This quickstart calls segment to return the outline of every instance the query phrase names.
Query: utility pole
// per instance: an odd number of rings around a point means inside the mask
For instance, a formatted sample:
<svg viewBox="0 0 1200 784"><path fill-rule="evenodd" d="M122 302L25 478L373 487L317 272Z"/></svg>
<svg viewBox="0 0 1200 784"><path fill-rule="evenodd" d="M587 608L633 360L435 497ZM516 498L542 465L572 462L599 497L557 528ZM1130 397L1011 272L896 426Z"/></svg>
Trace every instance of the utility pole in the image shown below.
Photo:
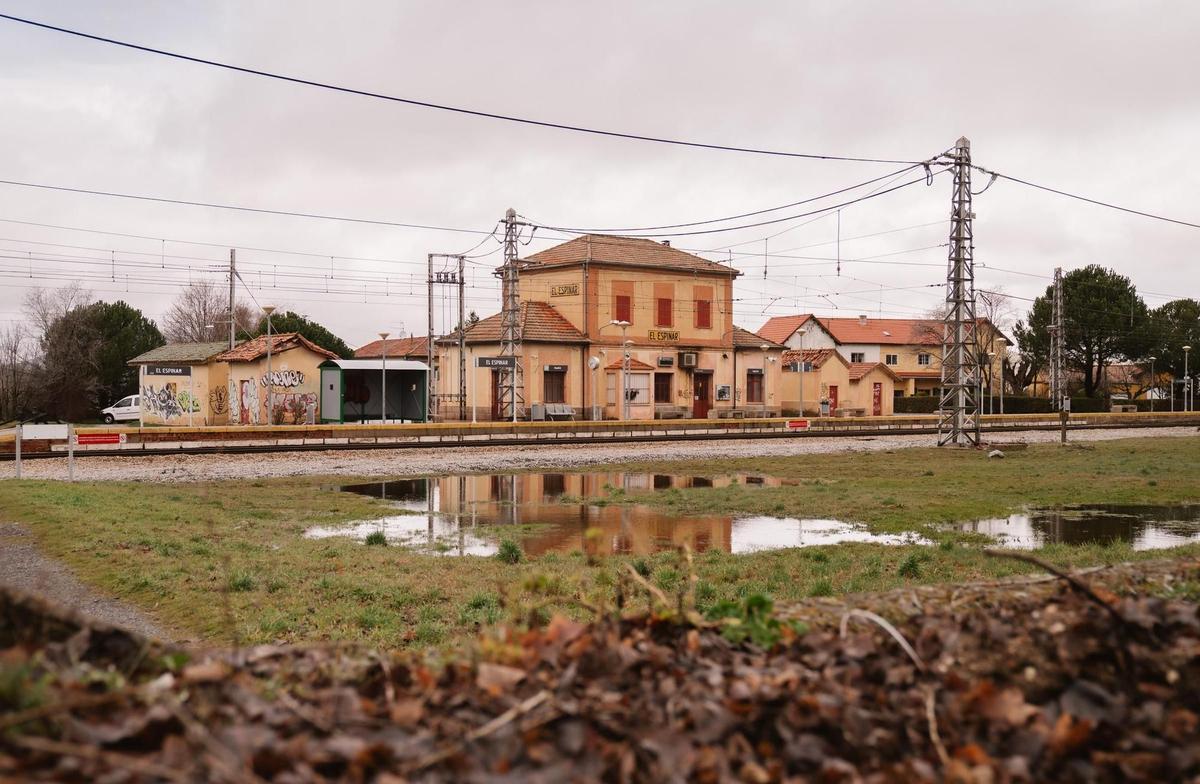
<svg viewBox="0 0 1200 784"><path fill-rule="evenodd" d="M518 413L523 406L522 373L522 333L520 321L519 277L518 268L518 230L523 224L517 222L515 209L509 207L504 216L504 263L500 273L502 280L502 311L500 356L514 358L513 369L502 369L499 388L501 399L501 412L502 418L510 418L515 423L518 418Z"/></svg>
<svg viewBox="0 0 1200 784"><path fill-rule="evenodd" d="M229 292L228 309L229 331L228 335L229 343L229 349L232 350L235 346L234 300L235 296L236 256L236 249L230 249L229 274Z"/></svg>
<svg viewBox="0 0 1200 784"><path fill-rule="evenodd" d="M970 142L966 137L961 137L950 155L954 176L951 210L951 226L946 291L946 312L943 324L943 351L939 413L939 446L950 444L965 446L979 445L979 366L974 279Z"/></svg>
<svg viewBox="0 0 1200 784"><path fill-rule="evenodd" d="M1050 394L1052 408L1060 410L1063 408L1063 401L1067 396L1067 385L1064 358L1064 348L1065 332L1064 328L1062 271L1060 267L1055 269L1052 296L1052 322L1049 328L1051 341L1050 350Z"/></svg>

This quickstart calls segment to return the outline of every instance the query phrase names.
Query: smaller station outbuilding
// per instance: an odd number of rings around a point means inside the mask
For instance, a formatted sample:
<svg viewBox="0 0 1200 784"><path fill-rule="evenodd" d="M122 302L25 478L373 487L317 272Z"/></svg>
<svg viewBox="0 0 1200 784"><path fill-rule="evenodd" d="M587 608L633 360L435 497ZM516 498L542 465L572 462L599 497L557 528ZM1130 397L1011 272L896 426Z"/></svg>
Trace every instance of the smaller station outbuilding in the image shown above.
<svg viewBox="0 0 1200 784"><path fill-rule="evenodd" d="M377 421L396 422L425 422L428 405L428 365L420 361L397 359L342 359L334 357L320 364L320 421L337 423ZM386 408L382 405L386 389Z"/></svg>

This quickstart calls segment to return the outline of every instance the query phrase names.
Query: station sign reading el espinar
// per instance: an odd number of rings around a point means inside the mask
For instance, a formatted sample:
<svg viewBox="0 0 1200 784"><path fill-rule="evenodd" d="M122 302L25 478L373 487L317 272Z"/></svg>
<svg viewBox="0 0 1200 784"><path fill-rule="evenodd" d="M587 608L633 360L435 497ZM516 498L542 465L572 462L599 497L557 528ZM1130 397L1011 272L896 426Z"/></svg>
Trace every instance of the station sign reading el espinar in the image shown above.
<svg viewBox="0 0 1200 784"><path fill-rule="evenodd" d="M147 365L146 372L147 375L167 376L191 376L191 367L184 365Z"/></svg>
<svg viewBox="0 0 1200 784"><path fill-rule="evenodd" d="M483 368L516 369L516 358L511 356L506 357L477 357L476 362L476 367Z"/></svg>

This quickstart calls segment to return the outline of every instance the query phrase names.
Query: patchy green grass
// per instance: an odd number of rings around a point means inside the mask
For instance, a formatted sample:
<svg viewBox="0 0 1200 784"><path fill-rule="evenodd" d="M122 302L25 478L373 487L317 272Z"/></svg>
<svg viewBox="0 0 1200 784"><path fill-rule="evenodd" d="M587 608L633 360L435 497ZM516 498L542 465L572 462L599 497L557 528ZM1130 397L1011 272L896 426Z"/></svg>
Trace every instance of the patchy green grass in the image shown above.
<svg viewBox="0 0 1200 784"><path fill-rule="evenodd" d="M579 602L611 608L621 592L628 607L646 606L647 596L628 579L625 564L669 594L688 588L688 567L675 552L592 560L578 552L527 557L518 548L505 558L432 556L401 547L370 547L345 539L304 540L304 529L396 513L377 499L330 490L328 478L201 484L0 482L0 519L27 524L47 552L67 562L86 582L145 609L184 636L216 642L307 641L338 640L425 648L454 646L486 624L558 612L587 617ZM792 486L700 488L629 497L610 492L607 503L648 502L682 513L733 512L855 520L882 531L918 530L929 535L931 524L1005 514L1027 504L1200 501L1200 438L1102 442L1085 448L1034 447L990 462L976 452L933 449L847 455L628 466L630 470L714 476L739 471L794 479ZM1032 571L1028 565L985 557L972 537L941 532L935 547L852 544L734 555L712 550L695 556L697 609L727 614L735 608L752 623L759 596L782 603L807 597L885 590L906 585L992 579ZM1115 546L1049 546L1039 556L1066 567L1163 556ZM1200 545L1170 552L1200 554ZM1177 586L1180 592L1200 593L1196 586Z"/></svg>

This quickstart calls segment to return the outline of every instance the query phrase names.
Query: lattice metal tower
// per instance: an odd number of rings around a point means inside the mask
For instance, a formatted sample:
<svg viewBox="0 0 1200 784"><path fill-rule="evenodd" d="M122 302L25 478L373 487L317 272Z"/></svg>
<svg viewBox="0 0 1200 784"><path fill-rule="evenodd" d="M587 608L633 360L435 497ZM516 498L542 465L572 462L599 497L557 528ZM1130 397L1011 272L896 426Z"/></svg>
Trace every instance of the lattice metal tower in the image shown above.
<svg viewBox="0 0 1200 784"><path fill-rule="evenodd" d="M515 364L513 370L500 370L499 389L501 401L500 409L501 418L516 421L523 410L522 367L522 332L520 320L519 278L518 269L518 234L521 224L516 221L517 214L513 208L508 208L504 218L504 263L500 272L502 280L502 311L500 356L513 357Z"/></svg>
<svg viewBox="0 0 1200 784"><path fill-rule="evenodd" d="M1052 298L1052 322L1049 327L1050 343L1049 395L1053 409L1060 409L1067 394L1066 370L1063 351L1065 338L1063 301L1062 268L1055 268Z"/></svg>
<svg viewBox="0 0 1200 784"><path fill-rule="evenodd" d="M428 308L427 351L429 372L428 383L429 417L432 421L442 416L441 402L446 399L458 401L458 420L466 420L467 385L465 344L465 256L456 254L428 254L427 301ZM450 371L450 367L444 367L439 363L435 369L435 344L437 337L434 322L434 299L435 285L457 288L458 348L458 392L438 393L439 376ZM457 269L434 270L435 259L457 261Z"/></svg>
<svg viewBox="0 0 1200 784"><path fill-rule="evenodd" d="M965 446L979 445L979 390L980 376L975 299L974 276L970 143L966 137L961 137L950 155L954 177L943 339L939 417L939 446L950 444Z"/></svg>

